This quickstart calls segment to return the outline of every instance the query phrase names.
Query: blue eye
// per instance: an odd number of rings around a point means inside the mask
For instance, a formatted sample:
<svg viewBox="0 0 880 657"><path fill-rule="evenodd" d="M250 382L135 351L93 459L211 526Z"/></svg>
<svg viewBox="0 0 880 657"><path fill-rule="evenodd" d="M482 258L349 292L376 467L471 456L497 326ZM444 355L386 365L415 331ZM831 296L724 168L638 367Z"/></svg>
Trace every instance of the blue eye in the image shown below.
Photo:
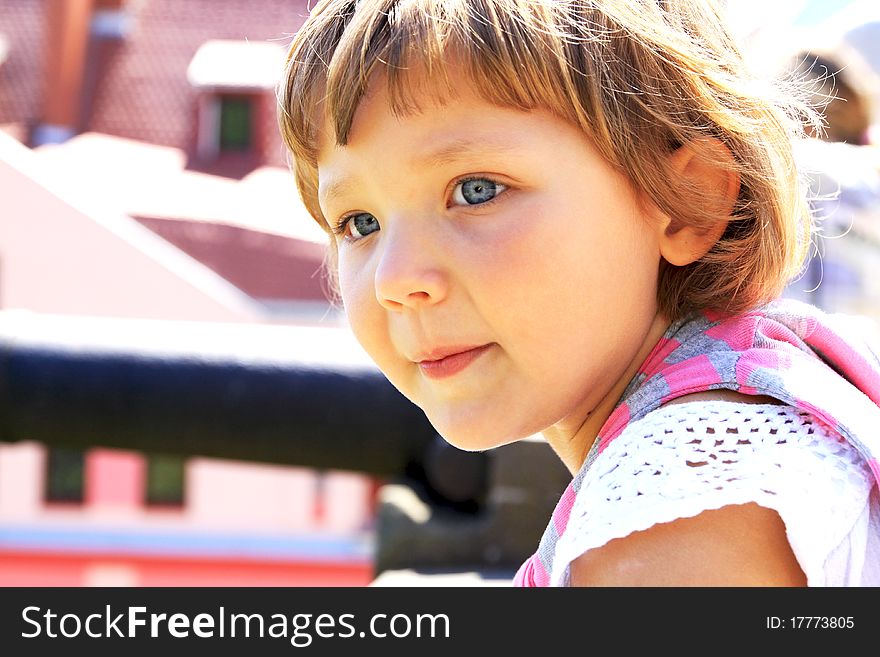
<svg viewBox="0 0 880 657"><path fill-rule="evenodd" d="M378 231L380 228L378 221L372 214L366 213L358 213L344 218L340 224L337 232L343 232L346 226L348 226L351 238L357 240L365 237L374 232Z"/></svg>
<svg viewBox="0 0 880 657"><path fill-rule="evenodd" d="M486 203L492 200L499 194L505 190L506 186L485 178L473 178L459 182L455 187L453 191L453 199L457 205L476 205Z"/></svg>

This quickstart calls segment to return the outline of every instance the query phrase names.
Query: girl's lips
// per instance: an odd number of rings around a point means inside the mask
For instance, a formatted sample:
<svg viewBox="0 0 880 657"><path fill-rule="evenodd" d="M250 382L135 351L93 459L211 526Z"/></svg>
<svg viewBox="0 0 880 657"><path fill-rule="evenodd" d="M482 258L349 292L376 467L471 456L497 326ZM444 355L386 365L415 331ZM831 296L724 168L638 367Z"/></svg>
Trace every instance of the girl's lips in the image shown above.
<svg viewBox="0 0 880 657"><path fill-rule="evenodd" d="M430 378L439 379L449 377L463 370L489 349L492 345L492 343L475 347L451 354L435 360L423 360L418 363L420 369L424 375Z"/></svg>

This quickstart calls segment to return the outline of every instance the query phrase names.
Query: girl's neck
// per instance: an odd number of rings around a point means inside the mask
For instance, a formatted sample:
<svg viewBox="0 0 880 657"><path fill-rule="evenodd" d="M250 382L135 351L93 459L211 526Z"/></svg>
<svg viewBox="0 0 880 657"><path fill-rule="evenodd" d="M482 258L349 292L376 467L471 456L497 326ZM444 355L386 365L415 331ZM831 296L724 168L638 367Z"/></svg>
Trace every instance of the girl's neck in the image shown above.
<svg viewBox="0 0 880 657"><path fill-rule="evenodd" d="M658 312L651 323L639 349L615 384L593 409L589 410L583 418L573 423L562 423L554 425L543 432L543 436L573 475L579 471L600 430L612 412L632 379L670 325L670 321Z"/></svg>

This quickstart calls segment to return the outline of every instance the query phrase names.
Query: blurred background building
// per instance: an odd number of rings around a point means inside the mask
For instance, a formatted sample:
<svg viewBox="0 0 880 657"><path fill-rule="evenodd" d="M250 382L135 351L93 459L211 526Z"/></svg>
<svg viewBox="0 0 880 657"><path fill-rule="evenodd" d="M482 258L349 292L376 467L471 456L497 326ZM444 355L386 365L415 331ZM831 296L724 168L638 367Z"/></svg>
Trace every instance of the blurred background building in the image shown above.
<svg viewBox="0 0 880 657"><path fill-rule="evenodd" d="M299 202L276 127L274 92L287 44L309 11L305 0L4 0L0 2L0 322L22 312L198 322L345 327L339 312L328 300L321 272L324 238ZM359 474L95 448L79 452L29 442L0 445L0 585L362 585L371 580L377 481ZM880 6L872 0L766 2L727 0L732 19L756 67L779 69L829 53L852 52L860 64L828 63L821 81L865 71L855 85L864 99L867 125L857 140L832 141L836 132L805 145L803 159L815 190L826 196L824 237L816 242L818 259L788 293L830 308L880 318L880 167L876 143L880 94L872 79L880 68Z"/></svg>
<svg viewBox="0 0 880 657"><path fill-rule="evenodd" d="M211 322L339 326L339 314L326 299L320 271L323 234L306 218L287 170L275 119L274 88L288 41L305 17L305 0L2 0L0 12L0 309L43 313ZM358 585L370 582L374 481L357 474L103 449L68 450L30 443L0 445L0 585Z"/></svg>

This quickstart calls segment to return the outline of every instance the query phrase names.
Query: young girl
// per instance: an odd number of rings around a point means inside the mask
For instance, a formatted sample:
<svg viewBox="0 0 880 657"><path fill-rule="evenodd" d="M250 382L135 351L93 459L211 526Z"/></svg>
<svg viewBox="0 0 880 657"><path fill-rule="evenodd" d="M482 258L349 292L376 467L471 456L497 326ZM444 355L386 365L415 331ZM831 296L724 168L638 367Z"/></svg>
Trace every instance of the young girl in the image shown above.
<svg viewBox="0 0 880 657"><path fill-rule="evenodd" d="M877 355L811 307L772 301L800 267L809 242L809 216L790 151L798 106L784 105L742 70L741 58L715 5L702 0L322 0L294 39L280 93L282 132L293 155L296 180L308 211L331 236L331 265L354 334L394 385L420 407L447 441L465 450L483 450L541 433L573 474L535 554L517 572L518 585L880 585L880 500L877 487L880 368Z"/></svg>

